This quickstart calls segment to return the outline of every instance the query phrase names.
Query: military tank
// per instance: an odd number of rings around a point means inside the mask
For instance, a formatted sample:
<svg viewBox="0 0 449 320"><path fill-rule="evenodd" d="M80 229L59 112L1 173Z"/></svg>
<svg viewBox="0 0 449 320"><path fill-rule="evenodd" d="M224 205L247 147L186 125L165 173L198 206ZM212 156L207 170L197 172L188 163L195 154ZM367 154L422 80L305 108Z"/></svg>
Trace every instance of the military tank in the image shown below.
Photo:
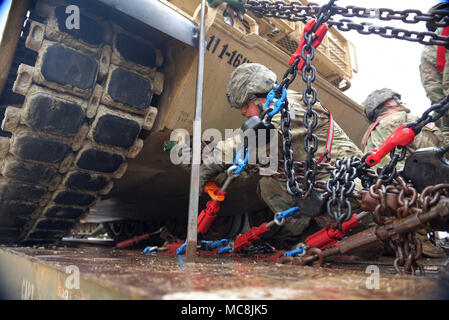
<svg viewBox="0 0 449 320"><path fill-rule="evenodd" d="M61 239L80 222L102 223L113 239L120 240L165 226L179 237L185 237L189 188L189 174L179 166L173 164L163 146L175 129L184 129L191 133L194 115L198 52L200 0L133 0L128 1L106 0L75 1L45 0L14 0L8 5L9 12L0 45L0 107L2 120L0 144L0 243L48 243ZM203 128L239 128L243 121L238 111L229 108L225 95L226 83L233 69L244 62L257 62L267 65L280 77L286 70L289 57L296 49L304 26L300 23L268 18L260 18L247 11L242 20L224 16L225 3L215 8L207 7L205 28L207 44L203 96ZM331 110L335 120L358 145L368 124L360 106L342 92L350 86L353 70L349 43L338 31L331 29L318 51L315 62L319 74L315 83L321 102ZM222 205L220 216L209 232L211 237L232 237L248 225L256 225L251 212L262 211L271 218L272 214L256 196L257 176L229 190L227 202ZM303 84L298 80L290 88L303 90ZM200 205L209 199L202 197ZM351 119L344 116L351 111Z"/></svg>

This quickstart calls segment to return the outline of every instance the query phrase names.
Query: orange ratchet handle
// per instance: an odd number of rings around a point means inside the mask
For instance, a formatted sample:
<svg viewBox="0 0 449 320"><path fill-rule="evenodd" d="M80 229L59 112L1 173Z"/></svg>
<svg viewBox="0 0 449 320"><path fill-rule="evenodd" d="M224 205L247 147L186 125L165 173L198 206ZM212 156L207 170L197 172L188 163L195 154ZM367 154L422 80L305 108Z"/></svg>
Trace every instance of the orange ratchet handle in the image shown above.
<svg viewBox="0 0 449 320"><path fill-rule="evenodd" d="M204 186L204 192L208 194L211 198L211 199L219 202L223 202L225 199L225 197L226 193L221 191L219 187L213 182L209 181L210 182L206 182Z"/></svg>

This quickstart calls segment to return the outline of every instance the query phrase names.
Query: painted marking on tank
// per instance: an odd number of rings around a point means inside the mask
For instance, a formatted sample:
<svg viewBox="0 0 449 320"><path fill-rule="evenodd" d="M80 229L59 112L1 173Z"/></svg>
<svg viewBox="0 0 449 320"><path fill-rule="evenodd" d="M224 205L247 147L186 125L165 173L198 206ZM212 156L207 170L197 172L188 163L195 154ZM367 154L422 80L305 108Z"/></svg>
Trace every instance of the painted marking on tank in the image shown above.
<svg viewBox="0 0 449 320"><path fill-rule="evenodd" d="M224 56L229 57L227 63L235 67L237 67L244 63L251 63L251 61L236 50L228 51L228 49L231 50L229 44L222 44L221 51L217 50L221 41L221 39L214 35L212 35L207 43L206 49L213 54L220 52L217 57L223 60Z"/></svg>

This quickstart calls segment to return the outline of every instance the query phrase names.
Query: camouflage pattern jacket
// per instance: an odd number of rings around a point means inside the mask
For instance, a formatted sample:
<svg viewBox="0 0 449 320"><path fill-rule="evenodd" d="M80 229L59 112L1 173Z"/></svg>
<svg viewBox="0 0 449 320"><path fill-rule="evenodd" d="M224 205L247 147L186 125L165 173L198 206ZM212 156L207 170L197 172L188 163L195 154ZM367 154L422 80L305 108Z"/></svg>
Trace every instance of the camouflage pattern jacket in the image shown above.
<svg viewBox="0 0 449 320"><path fill-rule="evenodd" d="M449 51L447 48L436 46L425 46L422 53L420 69L421 79L424 88L426 92L427 97L431 100L432 104L438 103L447 96L449 95ZM436 121L436 124L440 129L447 142L449 143L449 111L443 117ZM441 65L440 66L441 70L438 70L437 63L438 50L444 49L445 51L440 52ZM440 28L436 31L440 36L444 29L448 34L449 30Z"/></svg>
<svg viewBox="0 0 449 320"><path fill-rule="evenodd" d="M295 161L303 161L307 158L307 154L304 148L304 139L308 130L304 126L304 116L306 108L302 101L302 94L296 92L288 89L287 99L288 99L291 118L291 123L292 143ZM337 123L334 123L333 139L331 151L331 162L338 158L354 156L361 158L363 153L360 150L350 139ZM318 102L314 105L314 109L317 113L318 117L318 122L314 132L317 136L318 140L318 149L314 156L317 160L322 156L326 149L326 144L329 134L329 127L330 115L329 111ZM240 141L240 136L236 136L220 142L215 147L213 151L215 159L221 158L228 166L233 163L233 157L236 147ZM281 115L278 113L271 120L278 132L278 154L279 160L283 160L282 143ZM207 176L207 178L211 178L217 175L221 171L226 169L225 165L202 166L202 176ZM204 163L208 163L207 158Z"/></svg>
<svg viewBox="0 0 449 320"><path fill-rule="evenodd" d="M446 61L443 72L437 72L437 52L438 46L424 46L422 53L421 59L420 72L422 84L426 92L427 97L431 100L432 104L438 103L448 95L449 95L449 50L447 50L445 55ZM441 28L437 30L437 34L441 35L443 29Z"/></svg>
<svg viewBox="0 0 449 320"><path fill-rule="evenodd" d="M405 123L409 123L418 119L417 117L404 111L400 111L394 113L382 116L380 121L368 137L369 129L366 132L362 141L367 141L366 146L363 150L365 153L383 144L387 137L400 126ZM427 125L422 129L421 133L417 135L412 143L407 146L407 157L417 149L431 147L440 147L444 145L444 139L439 129L432 123ZM379 167L383 167L389 163L391 159L388 154L375 168ZM402 168L405 163L405 159L401 162L399 162L397 168Z"/></svg>

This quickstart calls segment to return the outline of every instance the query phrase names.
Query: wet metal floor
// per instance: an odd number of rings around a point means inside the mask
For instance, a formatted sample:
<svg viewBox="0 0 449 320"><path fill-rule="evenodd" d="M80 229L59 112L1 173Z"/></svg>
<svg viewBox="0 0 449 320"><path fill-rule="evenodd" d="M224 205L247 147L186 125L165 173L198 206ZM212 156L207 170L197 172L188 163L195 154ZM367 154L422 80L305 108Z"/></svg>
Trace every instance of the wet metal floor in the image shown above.
<svg viewBox="0 0 449 320"><path fill-rule="evenodd" d="M139 250L118 250L110 248L91 247L46 249L42 248L0 248L0 279L9 281L8 289L21 299L201 299L233 300L238 299L433 299L438 288L437 267L442 261L424 260L426 276L401 276L394 274L390 259L375 263L365 262L353 263L340 261L329 263L324 267L316 267L288 265L264 261L256 261L248 258L230 259L232 258L199 257L192 263L184 263L184 256L146 255ZM74 269L79 271L80 281L76 282ZM380 270L378 277L375 270Z"/></svg>

